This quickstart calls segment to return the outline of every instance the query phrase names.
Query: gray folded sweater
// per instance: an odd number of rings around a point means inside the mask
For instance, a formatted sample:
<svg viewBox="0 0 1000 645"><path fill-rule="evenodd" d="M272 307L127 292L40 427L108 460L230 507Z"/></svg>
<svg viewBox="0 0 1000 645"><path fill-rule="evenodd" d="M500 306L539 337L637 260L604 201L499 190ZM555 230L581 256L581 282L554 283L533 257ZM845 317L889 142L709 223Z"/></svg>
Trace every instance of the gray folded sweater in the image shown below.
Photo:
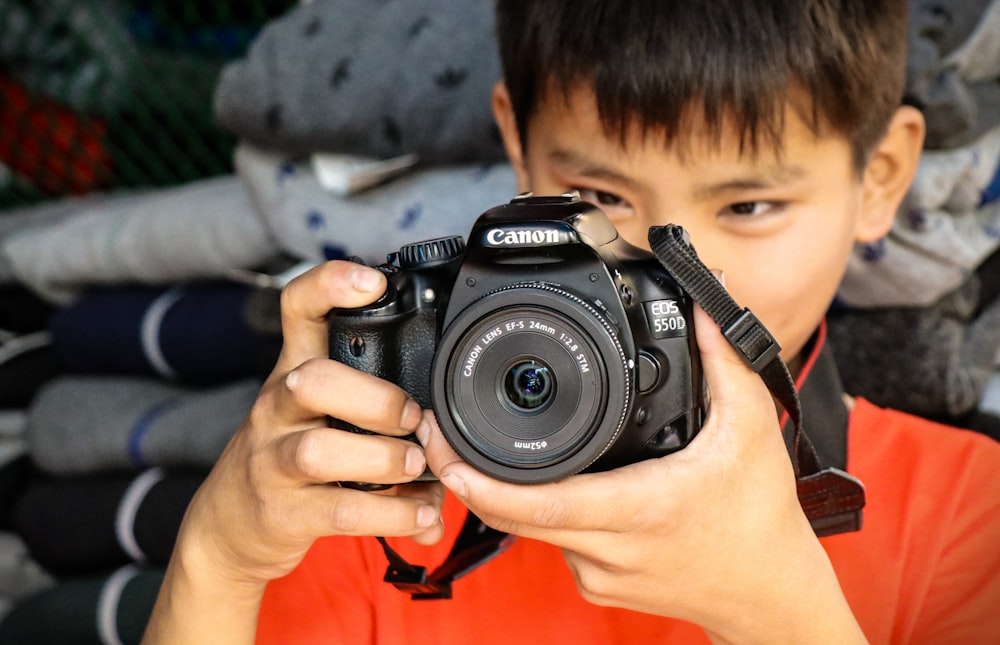
<svg viewBox="0 0 1000 645"><path fill-rule="evenodd" d="M268 24L253 43L245 58L229 64L220 76L215 95L215 115L221 125L257 146L291 153L332 152L384 158L416 152L424 163L501 160L504 155L491 114L491 89L501 75L494 42L492 1L488 0L404 0L372 2L368 0L319 0L300 6Z"/></svg>

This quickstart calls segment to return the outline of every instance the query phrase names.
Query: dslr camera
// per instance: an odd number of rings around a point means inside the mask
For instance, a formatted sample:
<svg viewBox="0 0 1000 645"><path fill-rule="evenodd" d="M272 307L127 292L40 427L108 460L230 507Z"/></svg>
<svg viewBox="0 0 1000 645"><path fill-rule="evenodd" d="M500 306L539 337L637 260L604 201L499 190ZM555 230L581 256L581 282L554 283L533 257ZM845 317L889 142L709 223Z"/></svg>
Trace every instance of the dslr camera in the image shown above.
<svg viewBox="0 0 1000 645"><path fill-rule="evenodd" d="M625 242L603 212L574 193L549 197L527 193L478 217L465 244L461 235L405 245L378 268L388 276L388 289L379 300L363 308L335 310L330 317L330 355L347 365L397 383L425 408L433 408L444 436L463 459L488 475L517 484L554 481L580 472L608 470L684 448L701 427L704 411L703 382L692 324L692 302L651 253Z"/></svg>

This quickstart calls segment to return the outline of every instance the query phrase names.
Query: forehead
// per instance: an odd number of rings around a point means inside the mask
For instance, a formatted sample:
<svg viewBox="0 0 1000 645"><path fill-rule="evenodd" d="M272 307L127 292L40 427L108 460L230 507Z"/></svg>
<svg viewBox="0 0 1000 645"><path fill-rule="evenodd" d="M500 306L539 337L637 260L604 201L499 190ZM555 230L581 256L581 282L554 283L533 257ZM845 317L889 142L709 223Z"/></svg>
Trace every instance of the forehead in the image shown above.
<svg viewBox="0 0 1000 645"><path fill-rule="evenodd" d="M718 128L709 127L695 110L673 138L666 137L661 133L631 122L622 132L609 131L603 123L592 95L582 92L570 100L546 100L529 123L524 156L525 167L533 181L543 181L544 177L564 183L595 180L603 190L622 191L634 198L641 196L651 200L673 199L683 194L685 199L707 201L722 197L744 196L746 191L796 187L816 190L858 177L854 170L849 142L838 134L823 136L804 123L792 105L786 108L775 144L760 143L755 149L748 149L732 121L722 120Z"/></svg>
<svg viewBox="0 0 1000 645"><path fill-rule="evenodd" d="M617 116L602 114L593 91L585 85L563 90L551 87L540 98L525 130L525 148L529 150L534 142L556 140L560 145L633 154L670 154L683 163L706 158L740 159L750 163L783 163L791 147L839 136L824 125L814 112L811 97L798 87L791 88L787 99L768 114L756 114L753 119L742 118L732 110L711 110L698 100L691 100L672 126L644 121L639 115Z"/></svg>

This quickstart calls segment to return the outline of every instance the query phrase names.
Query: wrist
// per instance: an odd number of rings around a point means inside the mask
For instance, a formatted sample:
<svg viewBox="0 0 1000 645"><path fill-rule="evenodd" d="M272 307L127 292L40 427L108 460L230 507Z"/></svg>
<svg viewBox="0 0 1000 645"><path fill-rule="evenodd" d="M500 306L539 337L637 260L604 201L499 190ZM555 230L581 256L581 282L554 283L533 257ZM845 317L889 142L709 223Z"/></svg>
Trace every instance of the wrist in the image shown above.
<svg viewBox="0 0 1000 645"><path fill-rule="evenodd" d="M185 543L179 542L170 562L170 570L176 577L178 583L189 587L190 592L211 594L216 590L224 590L227 599L238 603L259 604L268 582L268 577L255 575L251 572L228 566L220 558L213 555L205 548L209 546L200 540L193 543Z"/></svg>
<svg viewBox="0 0 1000 645"><path fill-rule="evenodd" d="M143 645L204 642L209 634L212 642L221 644L254 643L257 618L266 583L224 575L194 548L186 548L178 544L169 565L143 640Z"/></svg>
<svg viewBox="0 0 1000 645"><path fill-rule="evenodd" d="M847 602L826 551L803 519L806 530L792 546L787 542L772 549L772 576L754 586L751 602L726 615L728 622L718 624L716 630L707 625L706 630L714 643L755 643L794 642L842 644L868 643Z"/></svg>

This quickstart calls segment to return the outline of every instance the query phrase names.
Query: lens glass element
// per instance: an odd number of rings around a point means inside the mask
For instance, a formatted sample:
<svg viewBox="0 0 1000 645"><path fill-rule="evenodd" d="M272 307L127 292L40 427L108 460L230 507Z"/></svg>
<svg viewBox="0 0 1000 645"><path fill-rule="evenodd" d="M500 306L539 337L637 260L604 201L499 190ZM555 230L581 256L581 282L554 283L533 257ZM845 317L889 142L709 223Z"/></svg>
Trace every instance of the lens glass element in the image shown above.
<svg viewBox="0 0 1000 645"><path fill-rule="evenodd" d="M518 408L527 411L535 410L551 400L555 386L555 380L554 375L549 367L539 360L528 359L517 362L508 369L504 383L504 389L509 402Z"/></svg>

